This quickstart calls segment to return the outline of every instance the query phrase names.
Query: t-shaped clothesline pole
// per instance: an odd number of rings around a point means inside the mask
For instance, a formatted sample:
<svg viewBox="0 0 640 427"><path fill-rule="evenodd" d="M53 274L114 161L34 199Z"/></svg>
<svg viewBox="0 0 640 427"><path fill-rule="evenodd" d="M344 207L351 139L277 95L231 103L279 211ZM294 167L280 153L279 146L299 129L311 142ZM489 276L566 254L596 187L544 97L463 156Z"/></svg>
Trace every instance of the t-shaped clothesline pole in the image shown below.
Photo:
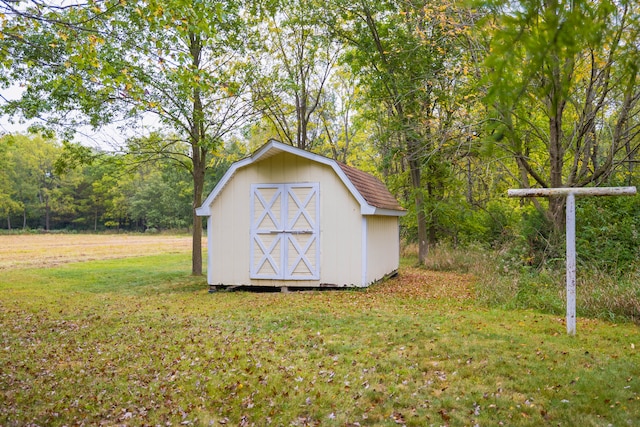
<svg viewBox="0 0 640 427"><path fill-rule="evenodd" d="M512 189L508 190L508 197L535 197L566 196L566 276L567 310L566 319L567 333L574 336L576 332L576 260L575 237L575 196L605 196L636 195L636 187L591 187L589 188L546 188L524 189Z"/></svg>

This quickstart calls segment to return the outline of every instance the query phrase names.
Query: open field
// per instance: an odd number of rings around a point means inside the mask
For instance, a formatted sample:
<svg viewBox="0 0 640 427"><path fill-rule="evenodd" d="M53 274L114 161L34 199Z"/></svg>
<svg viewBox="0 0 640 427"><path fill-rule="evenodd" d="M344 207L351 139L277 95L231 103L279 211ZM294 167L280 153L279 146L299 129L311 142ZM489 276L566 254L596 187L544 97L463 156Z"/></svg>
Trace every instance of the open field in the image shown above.
<svg viewBox="0 0 640 427"><path fill-rule="evenodd" d="M0 270L19 267L40 267L57 265L62 263L103 259L109 259L169 253L181 253L191 250L191 238L187 236L175 236L132 234L101 234L97 235L81 234L35 234L33 235L0 235ZM204 246L207 240L203 239Z"/></svg>
<svg viewBox="0 0 640 427"><path fill-rule="evenodd" d="M208 295L204 278L189 277L190 261L187 248L181 252L63 264L44 268L5 268L0 274L0 425L221 425L424 426L565 425L597 426L640 425L640 328L632 324L617 324L579 318L577 337L567 337L562 318L533 312L486 309L475 304L473 277L452 273L437 273L404 266L399 277L360 291L339 291L276 293L222 292Z"/></svg>

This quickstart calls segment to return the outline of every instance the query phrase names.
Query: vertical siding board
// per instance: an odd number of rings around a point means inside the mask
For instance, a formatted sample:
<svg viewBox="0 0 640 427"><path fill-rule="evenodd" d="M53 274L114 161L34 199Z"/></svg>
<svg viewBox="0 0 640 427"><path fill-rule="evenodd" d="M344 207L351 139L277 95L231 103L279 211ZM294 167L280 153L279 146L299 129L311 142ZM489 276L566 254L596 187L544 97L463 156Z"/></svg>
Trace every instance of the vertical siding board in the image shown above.
<svg viewBox="0 0 640 427"><path fill-rule="evenodd" d="M214 258L209 254L213 253L214 238L212 238L213 230L213 225L212 216L207 217L207 283L211 284L214 283L213 274L213 267L212 263Z"/></svg>
<svg viewBox="0 0 640 427"><path fill-rule="evenodd" d="M373 216L368 218L368 228L367 251L368 265L367 284L370 284L397 270L399 265L399 236L398 219L394 217Z"/></svg>

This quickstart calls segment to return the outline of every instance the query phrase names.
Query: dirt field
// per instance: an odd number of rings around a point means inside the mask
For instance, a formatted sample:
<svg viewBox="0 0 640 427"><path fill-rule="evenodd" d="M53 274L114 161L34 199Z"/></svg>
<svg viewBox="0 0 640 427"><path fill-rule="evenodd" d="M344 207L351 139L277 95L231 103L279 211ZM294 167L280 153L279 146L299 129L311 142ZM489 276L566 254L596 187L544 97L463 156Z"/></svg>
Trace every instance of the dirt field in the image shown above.
<svg viewBox="0 0 640 427"><path fill-rule="evenodd" d="M0 235L0 270L13 268L36 267L47 267L63 263L101 259L110 259L169 253L189 252L191 248L191 236L142 235L138 234L99 235L40 234L42 235ZM203 239L203 248L207 240Z"/></svg>

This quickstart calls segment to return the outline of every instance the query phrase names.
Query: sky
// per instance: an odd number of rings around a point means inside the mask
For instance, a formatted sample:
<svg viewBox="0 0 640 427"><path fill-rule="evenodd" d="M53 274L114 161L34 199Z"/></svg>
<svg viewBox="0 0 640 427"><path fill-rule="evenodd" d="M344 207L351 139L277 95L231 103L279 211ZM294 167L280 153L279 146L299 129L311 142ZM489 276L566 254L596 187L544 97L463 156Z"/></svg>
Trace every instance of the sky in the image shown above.
<svg viewBox="0 0 640 427"><path fill-rule="evenodd" d="M4 116L0 116L0 132L5 133L9 133L26 132L28 125L29 124L11 123L9 118L3 115ZM15 85L7 89L0 90L0 99L12 100L17 99L20 95L21 91L19 87Z"/></svg>

